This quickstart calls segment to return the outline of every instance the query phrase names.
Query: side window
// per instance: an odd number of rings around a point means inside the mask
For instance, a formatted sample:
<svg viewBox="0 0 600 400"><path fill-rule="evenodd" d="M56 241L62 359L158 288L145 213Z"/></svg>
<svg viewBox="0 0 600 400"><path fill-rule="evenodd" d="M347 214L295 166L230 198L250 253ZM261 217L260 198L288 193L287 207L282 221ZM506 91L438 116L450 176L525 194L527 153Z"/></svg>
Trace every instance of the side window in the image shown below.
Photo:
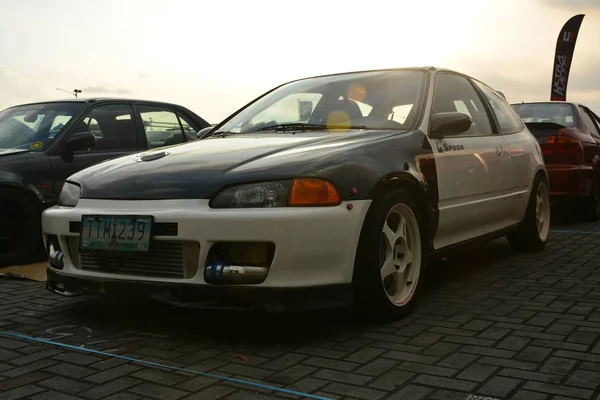
<svg viewBox="0 0 600 400"><path fill-rule="evenodd" d="M188 137L188 140L195 140L197 139L196 135L198 130L201 130L199 129L195 129L192 124L189 123L184 116L178 113L179 121L183 130L184 134Z"/></svg>
<svg viewBox="0 0 600 400"><path fill-rule="evenodd" d="M583 117L583 121L586 127L589 129L593 136L598 137L600 137L600 133L597 127L592 118L588 112L588 110L584 107L579 106L580 111Z"/></svg>
<svg viewBox="0 0 600 400"><path fill-rule="evenodd" d="M598 117L595 113L590 110L589 111L589 112L593 118L593 119L596 123L599 128L600 128L600 117Z"/></svg>
<svg viewBox="0 0 600 400"><path fill-rule="evenodd" d="M500 133L507 134L519 132L524 129L523 123L519 116L509 104L497 94L487 86L475 80L472 81L480 88L489 102L498 121Z"/></svg>
<svg viewBox="0 0 600 400"><path fill-rule="evenodd" d="M74 133L89 132L93 133L96 139L96 143L92 150L93 151L132 150L138 148L138 140L137 133L133 117L133 109L131 105L119 104L112 104L110 105L103 105L93 108L75 128Z"/></svg>
<svg viewBox="0 0 600 400"><path fill-rule="evenodd" d="M161 107L153 106L140 105L139 108L148 144L148 149L179 144L185 141L179 119L175 112L169 109Z"/></svg>
<svg viewBox="0 0 600 400"><path fill-rule="evenodd" d="M53 121L49 130L49 133L48 138L51 139L67 124L72 117L72 115L57 115Z"/></svg>
<svg viewBox="0 0 600 400"><path fill-rule="evenodd" d="M437 75L433 103L433 113L450 112L461 112L470 116L472 120L472 125L470 129L461 135L475 136L491 135L492 131L491 124L482 102L475 89L467 79L457 75L446 73L441 73Z"/></svg>
<svg viewBox="0 0 600 400"><path fill-rule="evenodd" d="M458 111L465 114L469 115L472 119L473 117L468 109L468 108L465 103L461 100L457 100L459 101L454 101L454 104L457 110Z"/></svg>

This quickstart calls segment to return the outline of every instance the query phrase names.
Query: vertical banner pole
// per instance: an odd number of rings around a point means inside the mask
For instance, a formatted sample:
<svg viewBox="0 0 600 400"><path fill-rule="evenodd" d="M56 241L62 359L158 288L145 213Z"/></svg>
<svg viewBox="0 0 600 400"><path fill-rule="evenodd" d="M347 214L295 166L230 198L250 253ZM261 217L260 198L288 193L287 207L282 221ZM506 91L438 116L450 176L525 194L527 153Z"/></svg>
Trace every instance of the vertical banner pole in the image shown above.
<svg viewBox="0 0 600 400"><path fill-rule="evenodd" d="M569 74L577 37L584 15L585 14L578 14L569 19L562 28L557 40L553 65L552 83L551 90L551 101L566 101L566 97Z"/></svg>

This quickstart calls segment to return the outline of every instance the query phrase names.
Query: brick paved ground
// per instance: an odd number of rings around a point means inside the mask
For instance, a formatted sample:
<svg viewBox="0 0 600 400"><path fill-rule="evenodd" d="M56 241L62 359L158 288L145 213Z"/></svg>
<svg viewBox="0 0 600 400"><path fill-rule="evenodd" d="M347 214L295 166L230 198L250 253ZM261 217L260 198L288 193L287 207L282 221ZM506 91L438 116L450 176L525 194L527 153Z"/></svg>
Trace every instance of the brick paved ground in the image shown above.
<svg viewBox="0 0 600 400"><path fill-rule="evenodd" d="M426 287L416 311L410 317L388 325L372 325L358 321L343 311L298 316L252 317L237 313L211 313L176 309L151 303L121 305L96 299L62 298L46 292L40 282L0 281L0 330L11 331L167 364L307 392L334 399L465 399L469 398L546 399L600 399L600 235L553 233L546 252L525 256L512 253L503 239L435 264L426 276ZM0 338L0 399L169 399L229 399L300 398L246 386L20 340ZM561 224L553 229L600 232L600 224Z"/></svg>

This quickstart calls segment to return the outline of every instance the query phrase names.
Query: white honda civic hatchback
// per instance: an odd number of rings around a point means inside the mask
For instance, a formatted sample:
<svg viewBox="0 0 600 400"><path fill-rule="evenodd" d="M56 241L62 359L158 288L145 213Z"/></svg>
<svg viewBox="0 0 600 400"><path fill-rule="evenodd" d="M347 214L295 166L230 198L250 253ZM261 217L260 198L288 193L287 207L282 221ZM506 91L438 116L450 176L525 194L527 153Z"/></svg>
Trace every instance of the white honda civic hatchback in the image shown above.
<svg viewBox="0 0 600 400"><path fill-rule="evenodd" d="M353 304L362 310L393 317L407 314L414 304L426 259L466 245L505 236L514 249L536 251L543 249L549 235L550 209L547 174L539 144L503 96L480 81L454 71L425 67L344 73L297 80L275 88L234 113L195 142L106 161L72 175L63 186L58 204L43 213L43 234L49 257L47 288L63 295L122 292L158 296L167 301L198 306L277 310Z"/></svg>

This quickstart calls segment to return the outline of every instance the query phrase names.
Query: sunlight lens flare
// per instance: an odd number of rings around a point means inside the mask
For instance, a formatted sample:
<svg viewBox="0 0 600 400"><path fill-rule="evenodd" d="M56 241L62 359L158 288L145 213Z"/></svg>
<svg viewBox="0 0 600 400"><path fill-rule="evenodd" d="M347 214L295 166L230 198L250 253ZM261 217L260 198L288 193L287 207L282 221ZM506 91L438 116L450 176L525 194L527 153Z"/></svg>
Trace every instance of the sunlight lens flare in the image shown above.
<svg viewBox="0 0 600 400"><path fill-rule="evenodd" d="M327 120L326 125L328 129L342 129L340 130L349 129L352 125L352 121L350 115L343 111L333 111L329 116Z"/></svg>

